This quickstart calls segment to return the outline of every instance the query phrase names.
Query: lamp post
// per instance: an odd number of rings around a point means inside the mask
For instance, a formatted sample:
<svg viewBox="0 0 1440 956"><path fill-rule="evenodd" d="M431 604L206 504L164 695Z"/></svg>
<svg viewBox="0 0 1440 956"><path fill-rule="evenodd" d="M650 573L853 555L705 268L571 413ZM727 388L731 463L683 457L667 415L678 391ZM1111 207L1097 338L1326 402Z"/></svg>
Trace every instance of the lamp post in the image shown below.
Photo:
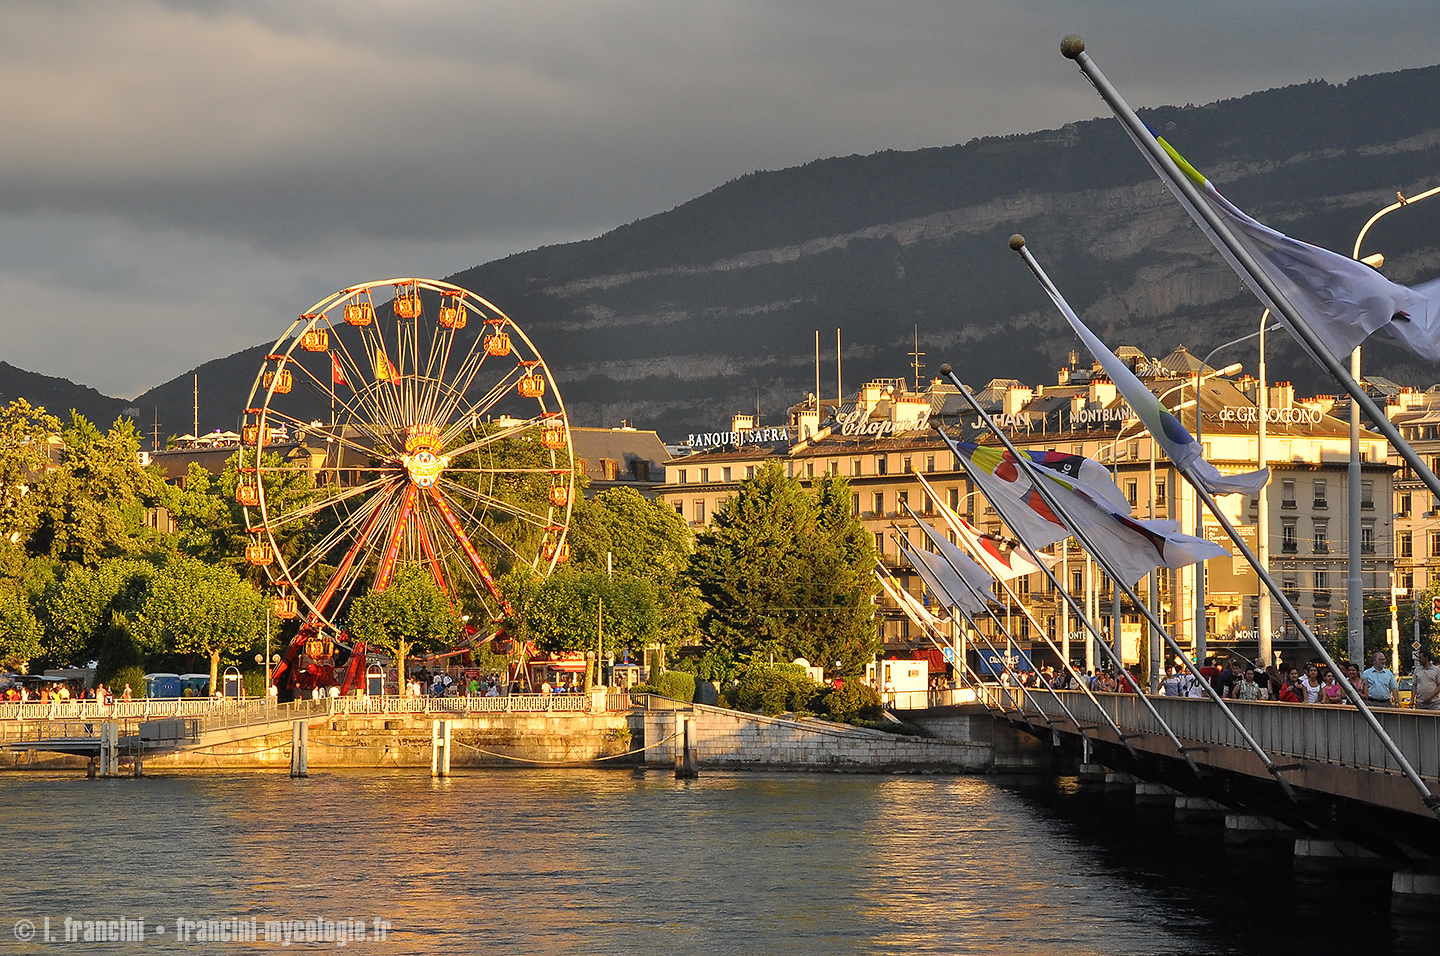
<svg viewBox="0 0 1440 956"><path fill-rule="evenodd" d="M1349 654L1352 661L1360 661L1364 659L1363 602L1363 579L1361 541L1361 474L1359 445L1360 435L1360 411L1358 403L1352 399L1350 406L1350 452L1347 476L1348 485L1347 506L1347 633ZM1384 264L1384 256L1378 253L1362 258L1360 252L1364 238L1372 226L1385 216L1406 206L1440 193L1440 185L1408 198L1397 191L1397 201L1383 208L1369 218L1357 235L1352 252L1352 258L1378 269ZM1358 345L1351 354L1351 374L1357 383L1361 382L1361 351Z"/></svg>

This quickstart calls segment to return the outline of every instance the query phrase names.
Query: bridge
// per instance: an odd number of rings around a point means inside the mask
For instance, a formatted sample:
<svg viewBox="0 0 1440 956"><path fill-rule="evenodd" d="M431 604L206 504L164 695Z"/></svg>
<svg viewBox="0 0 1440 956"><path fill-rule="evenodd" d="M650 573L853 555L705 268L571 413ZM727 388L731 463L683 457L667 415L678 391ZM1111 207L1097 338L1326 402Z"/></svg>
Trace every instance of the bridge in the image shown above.
<svg viewBox="0 0 1440 956"><path fill-rule="evenodd" d="M1294 841L1298 867L1311 869L1354 864L1393 869L1397 908L1407 908L1417 899L1426 907L1440 906L1440 818L1358 711L1349 706L1227 701L1234 722L1211 700L1065 691L1027 691L983 685L979 703L928 709L927 714L958 713L987 714L1082 760L1081 774L1135 786L1138 800L1174 799L1178 808L1226 816L1227 835L1242 843L1248 838ZM1374 708L1380 724L1430 791L1440 793L1440 712ZM1269 766L1245 739L1241 726L1269 758Z"/></svg>

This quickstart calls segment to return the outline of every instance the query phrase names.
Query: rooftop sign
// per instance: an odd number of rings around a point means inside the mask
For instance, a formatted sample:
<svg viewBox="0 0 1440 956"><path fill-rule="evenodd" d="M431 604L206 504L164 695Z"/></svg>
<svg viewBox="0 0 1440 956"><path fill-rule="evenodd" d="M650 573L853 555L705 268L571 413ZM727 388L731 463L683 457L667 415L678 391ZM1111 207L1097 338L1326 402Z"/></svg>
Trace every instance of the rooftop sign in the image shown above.
<svg viewBox="0 0 1440 956"><path fill-rule="evenodd" d="M1322 412L1317 409L1300 406L1293 406L1284 408L1272 407L1267 409L1266 422L1292 425L1319 425L1324 417ZM1259 408L1252 406L1223 406L1217 419L1223 423L1230 422L1246 424L1259 424Z"/></svg>
<svg viewBox="0 0 1440 956"><path fill-rule="evenodd" d="M704 433L690 433L686 443L692 448L701 448L735 446L746 444L759 444L786 441L790 440L789 429L785 427L772 427L741 431L727 431Z"/></svg>

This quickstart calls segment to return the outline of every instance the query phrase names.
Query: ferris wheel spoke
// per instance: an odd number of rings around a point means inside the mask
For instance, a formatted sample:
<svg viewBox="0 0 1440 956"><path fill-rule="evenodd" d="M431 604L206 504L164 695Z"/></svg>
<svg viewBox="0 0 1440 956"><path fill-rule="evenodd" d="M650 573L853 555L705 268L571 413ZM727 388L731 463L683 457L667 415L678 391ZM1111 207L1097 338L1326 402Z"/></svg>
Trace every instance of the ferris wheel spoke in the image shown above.
<svg viewBox="0 0 1440 956"><path fill-rule="evenodd" d="M314 570L338 546L367 524L376 514L384 509L388 500L395 496L395 488L382 490L370 498L360 507L340 518L334 528L318 541L295 558L293 562L287 562L287 572L292 580L299 580ZM356 541L362 543L368 534L356 534Z"/></svg>
<svg viewBox="0 0 1440 956"><path fill-rule="evenodd" d="M484 365L488 354L484 347L484 334L482 329L476 335L451 380L456 385L453 396L441 406L441 412L434 417L438 421L448 421L450 416L463 400L463 396L469 391Z"/></svg>
<svg viewBox="0 0 1440 956"><path fill-rule="evenodd" d="M546 417L538 416L510 426L506 427L449 451L448 455L453 458L520 434L542 424Z"/></svg>
<svg viewBox="0 0 1440 956"><path fill-rule="evenodd" d="M372 533L380 520L383 510L383 499L377 507L372 508L350 546L336 565L318 599L311 607L316 616L324 615L329 604L337 593L341 593L341 603L348 594L350 589L346 585L347 578L353 584L368 557L367 549L371 546ZM355 558L363 554L367 556L357 567ZM322 553L328 553L329 547Z"/></svg>
<svg viewBox="0 0 1440 956"><path fill-rule="evenodd" d="M349 402L341 398L335 389L333 382L328 384L318 377L301 363L295 362L294 365L298 366L324 395L328 395L332 403L332 428L333 426L333 413L336 405L347 414L352 421L363 421L360 410ZM360 426L362 430L379 442L379 436L372 433L365 426ZM352 396L359 400L360 394L352 389ZM273 414L279 414L276 409L272 408L268 410ZM341 440L337 433L336 439ZM310 427L307 422L306 427Z"/></svg>
<svg viewBox="0 0 1440 956"><path fill-rule="evenodd" d="M328 439L367 456L378 458L383 461L387 461L399 466L401 461L398 456L386 454L377 448L366 446L347 438L335 431L325 430ZM270 407L267 413L295 425L300 428L310 429L314 426L294 416Z"/></svg>
<svg viewBox="0 0 1440 956"><path fill-rule="evenodd" d="M570 473L571 469L561 468L498 468L476 467L446 467L445 474L459 473L474 474L502 474L506 475L519 474L531 474L564 475Z"/></svg>
<svg viewBox="0 0 1440 956"><path fill-rule="evenodd" d="M383 424L393 428L396 424L390 418L378 397L379 389L372 391L370 383L375 383L373 362L367 367L359 364L355 359L341 337L337 333L334 338L336 351L343 356L345 361L341 363L341 371L350 387L356 402L363 406L364 415L356 411L353 418L364 421L367 416L370 424ZM367 345L363 329L358 333L363 347Z"/></svg>
<svg viewBox="0 0 1440 956"><path fill-rule="evenodd" d="M517 365L494 385L479 401L471 404L469 408L458 414L459 402L454 402L447 410L445 420L450 421L446 434L447 439L451 440L467 428L477 428L481 417L485 415L516 386L520 377L521 367ZM463 400L463 391L459 397Z"/></svg>
<svg viewBox="0 0 1440 956"><path fill-rule="evenodd" d="M515 547L501 537L488 525L482 521L451 494L442 494L443 499L453 512L458 511L470 524L471 528L477 528L485 533L486 538L498 550L506 553L520 563L529 563L528 559L521 555Z"/></svg>
<svg viewBox="0 0 1440 956"><path fill-rule="evenodd" d="M387 476L371 480L361 485L353 486L335 495L318 500L287 513L283 513L273 518L272 522L278 527L333 507L344 501L366 494L394 481L396 476Z"/></svg>
<svg viewBox="0 0 1440 956"><path fill-rule="evenodd" d="M491 622L503 618L493 597L458 542L445 525L434 508L428 508L421 512L432 538L439 550L443 566L449 570L452 581L462 579Z"/></svg>
<svg viewBox="0 0 1440 956"><path fill-rule="evenodd" d="M438 557L436 549L432 542L433 538L431 531L422 511L418 510L415 516L416 533L423 553L428 563L436 584L450 601L453 607L455 599L455 591L445 575Z"/></svg>
<svg viewBox="0 0 1440 956"><path fill-rule="evenodd" d="M549 515L543 516L507 502L495 496L465 486L452 481L448 481L442 477L440 481L450 493L450 497L461 494L494 510L506 513L542 528L550 526Z"/></svg>
<svg viewBox="0 0 1440 956"><path fill-rule="evenodd" d="M496 583L488 567L478 553L437 486L433 485L427 490L441 516L463 549L466 556L485 584L487 589L507 614L512 614L513 610Z"/></svg>
<svg viewBox="0 0 1440 956"><path fill-rule="evenodd" d="M360 337L370 363L371 374L369 378L378 386L373 390L376 406L382 413L381 418L387 425L400 430L406 421L397 401L395 381L400 372L391 362L378 315L373 326L360 327Z"/></svg>

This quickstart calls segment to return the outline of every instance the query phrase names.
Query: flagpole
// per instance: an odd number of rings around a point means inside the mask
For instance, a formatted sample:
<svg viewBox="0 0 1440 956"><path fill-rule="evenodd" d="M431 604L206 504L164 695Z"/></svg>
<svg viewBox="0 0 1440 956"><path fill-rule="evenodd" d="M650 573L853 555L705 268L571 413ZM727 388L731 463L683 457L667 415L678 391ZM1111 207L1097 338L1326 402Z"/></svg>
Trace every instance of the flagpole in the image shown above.
<svg viewBox="0 0 1440 956"><path fill-rule="evenodd" d="M1288 299L1258 265L1247 249L1236 239L1227 226L1202 198L1194 184L1155 141L1149 130L1086 53L1083 38L1069 34L1061 43L1062 54L1073 60L1124 125L1165 173L1173 187L1182 193L1193 208L1263 294L1262 303L1284 318L1290 330L1361 408L1372 423L1435 495L1440 498L1440 481L1360 385L1313 332Z"/></svg>
<svg viewBox="0 0 1440 956"><path fill-rule="evenodd" d="M1102 551L1096 548L1088 535L1074 522L1068 511L1038 472L1038 468L1028 456L1020 452L969 390L946 364L940 370L957 388L965 399L1010 453L1033 487L1041 496L1051 511L1111 577L1113 585L1124 588L1127 595L1156 628L1160 629L1171 650L1181 659L1246 743L1289 798L1295 799L1294 791L1276 764L1202 674L1191 656L1183 650L1151 610L1145 606ZM1195 766L1185 747L1181 745L1182 752L1191 766ZM950 439L942 430L936 429L949 444ZM1148 698L1137 688L1137 695L1148 702Z"/></svg>
<svg viewBox="0 0 1440 956"><path fill-rule="evenodd" d="M1172 461L1178 471L1195 490L1197 497L1217 520L1269 590L1274 594L1286 615L1294 622L1308 643L1324 664L1337 674L1341 687L1412 784L1419 790L1427 806L1440 817L1440 798L1433 793L1415 771L1401 750L1384 729L1367 704L1340 671L1333 659L1289 599L1222 510L1203 482L1181 463ZM1063 297L1029 250L1022 235L1011 236L1010 244L1044 288L1063 301ZM1044 493L1053 510L1055 505L1049 501L1049 488ZM1008 438L1001 436L1007 447L1011 447Z"/></svg>
<svg viewBox="0 0 1440 956"><path fill-rule="evenodd" d="M1201 775L1200 770L1189 754L1188 750L1144 693L1125 671L1123 662L1106 643L1089 615L1081 611L1071 594L1056 581L1053 571L1040 557L1037 549L1027 541L1015 522L1011 520L1004 505L999 501L986 496L997 513L1025 547L1049 581L1093 637L1087 643L1087 650L1098 644L1103 649L1117 669L1131 684L1143 705L1197 776ZM957 384L973 408L979 412L983 421L993 430L998 429L992 418L978 404L965 386L955 378L948 365L943 365L939 371ZM963 458L942 429L937 431L956 456L957 465ZM977 490L984 494L977 481ZM1101 713L1106 712L1102 706Z"/></svg>
<svg viewBox="0 0 1440 956"><path fill-rule="evenodd" d="M1103 708L1086 681L1073 667L1068 660L1062 659L1062 667L1076 682L1078 686L1085 694L1110 726L1131 756L1138 759L1138 755L1128 741L1127 737L1111 717L1109 713ZM993 579L1003 587L1010 598L1018 604L1023 612L1052 652L1059 654L1059 650L1035 617L1032 611L1021 601L1007 581L993 575ZM960 529L954 528L947 508L941 515L956 533L957 540L962 540L967 551L975 555L974 546L968 535L959 534ZM906 503L906 510L917 523L921 520ZM948 556L942 555L958 575L960 571L949 561ZM1089 737L1077 721L1076 726L1080 731L1082 736ZM929 487L928 482L917 473L923 486ZM1066 707L1066 712L1074 722L1074 718Z"/></svg>
<svg viewBox="0 0 1440 956"><path fill-rule="evenodd" d="M971 594L1000 629L1008 643L1015 643L1010 631L1000 620L998 616L985 599L943 552L942 557ZM1046 682L1040 680L1037 672L1037 682L1043 685L1061 708L1066 717L1088 743L1088 734L1057 692ZM976 633L991 651L1002 663L1014 682L1014 686L1023 690L1024 685L1004 654L1000 653L977 626ZM900 551L905 554L914 566L917 562L910 552L913 547L900 535L898 526L892 523L893 536ZM1053 720L1042 709L1040 713L1051 731L1053 739L1058 746L1059 737ZM947 594L955 608L973 624L973 616L953 596ZM1122 742L1137 760L1138 756L1122 736Z"/></svg>

